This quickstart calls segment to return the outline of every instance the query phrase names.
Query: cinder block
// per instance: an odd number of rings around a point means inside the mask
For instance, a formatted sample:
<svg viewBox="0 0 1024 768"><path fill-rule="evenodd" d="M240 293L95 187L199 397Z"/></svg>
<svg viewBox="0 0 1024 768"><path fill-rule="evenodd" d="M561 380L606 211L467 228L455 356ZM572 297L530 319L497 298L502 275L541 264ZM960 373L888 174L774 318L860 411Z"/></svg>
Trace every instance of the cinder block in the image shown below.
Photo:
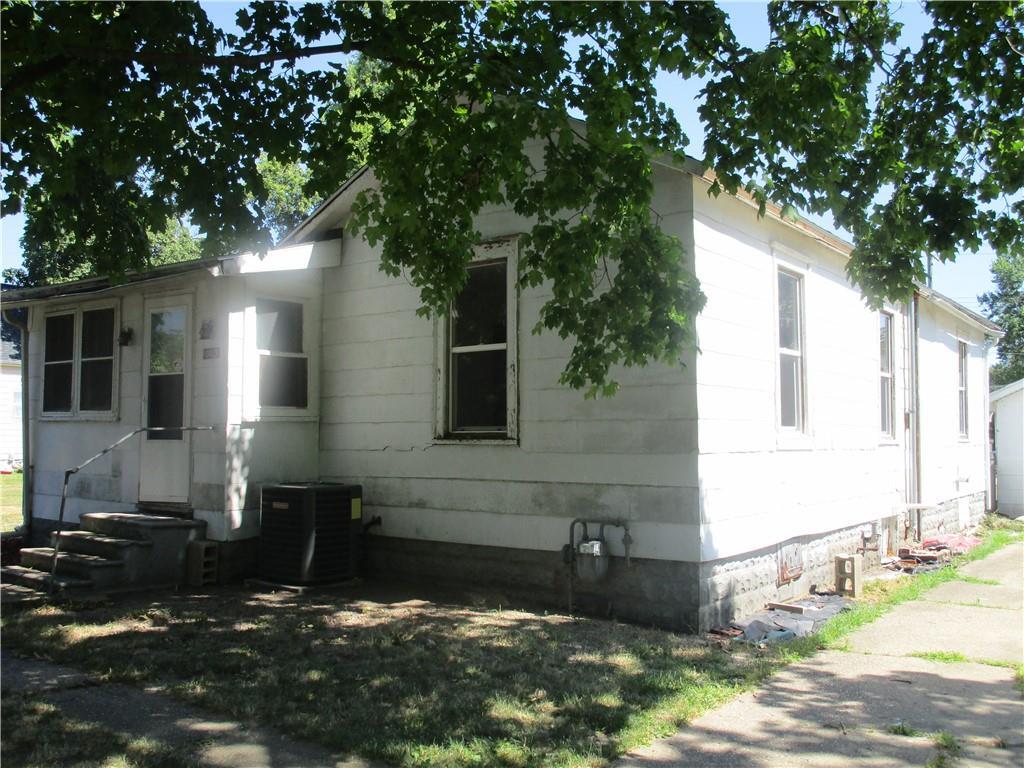
<svg viewBox="0 0 1024 768"><path fill-rule="evenodd" d="M840 554L835 556L835 580L837 593L858 599L862 594L863 582L863 559L861 555Z"/></svg>
<svg viewBox="0 0 1024 768"><path fill-rule="evenodd" d="M217 542L206 540L193 540L188 543L187 554L187 581L190 586L200 587L206 584L216 583L217 579L219 550Z"/></svg>

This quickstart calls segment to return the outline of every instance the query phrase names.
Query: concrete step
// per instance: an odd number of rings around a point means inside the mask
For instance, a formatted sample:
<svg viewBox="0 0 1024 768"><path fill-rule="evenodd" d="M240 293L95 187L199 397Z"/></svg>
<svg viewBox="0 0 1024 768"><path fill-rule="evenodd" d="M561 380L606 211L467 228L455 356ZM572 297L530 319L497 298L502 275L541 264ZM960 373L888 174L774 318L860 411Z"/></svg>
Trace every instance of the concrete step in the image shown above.
<svg viewBox="0 0 1024 768"><path fill-rule="evenodd" d="M138 502L137 507L140 513L153 516L162 516L173 517L181 519L193 519L193 508L188 503L158 502Z"/></svg>
<svg viewBox="0 0 1024 768"><path fill-rule="evenodd" d="M51 583L55 583L57 592L67 594L81 594L94 588L90 580L61 575L54 577L49 573L22 566L5 566L0 569L0 580L4 583L15 584L37 590L49 595Z"/></svg>
<svg viewBox="0 0 1024 768"><path fill-rule="evenodd" d="M66 552L93 555L114 559L125 559L132 551L140 549L147 550L152 549L153 541L145 539L132 539L113 537L91 531L81 530L64 531L59 534L61 551ZM56 539L58 535L54 534L50 539Z"/></svg>
<svg viewBox="0 0 1024 768"><path fill-rule="evenodd" d="M106 513L98 512L83 514L80 518L81 530L93 534L98 534L102 537L149 543L150 549L125 547L117 557L126 560L125 581L136 586L148 584L183 584L186 580L186 552L190 541L205 538L206 522L167 516L116 512ZM79 533L80 539L88 538Z"/></svg>
<svg viewBox="0 0 1024 768"><path fill-rule="evenodd" d="M48 595L44 592L37 589L12 583L0 583L0 604L4 611L32 607L46 602Z"/></svg>
<svg viewBox="0 0 1024 768"><path fill-rule="evenodd" d="M126 585L128 580L124 570L125 561L121 559L112 559L92 555L62 551L58 554L56 569L57 575L87 579L97 588L104 589ZM48 546L38 548L22 548L21 553L21 562L23 566L46 572L50 571L53 561L54 550Z"/></svg>
<svg viewBox="0 0 1024 768"><path fill-rule="evenodd" d="M80 529L113 537L138 540L156 540L166 534L183 533L189 538L202 538L205 533L206 522L172 517L130 513L100 513L84 513L80 518Z"/></svg>

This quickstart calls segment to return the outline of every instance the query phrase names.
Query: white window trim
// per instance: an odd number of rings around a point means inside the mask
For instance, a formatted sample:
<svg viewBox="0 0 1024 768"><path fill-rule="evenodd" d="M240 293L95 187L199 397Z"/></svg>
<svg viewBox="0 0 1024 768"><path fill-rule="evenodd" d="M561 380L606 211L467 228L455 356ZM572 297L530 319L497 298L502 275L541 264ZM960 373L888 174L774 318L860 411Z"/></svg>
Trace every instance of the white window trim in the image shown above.
<svg viewBox="0 0 1024 768"><path fill-rule="evenodd" d="M811 409L808 395L809 389L807 329L807 298L806 285L810 270L809 264L800 260L798 254L779 244L773 244L773 268L772 272L773 320L772 329L775 405L774 417L777 449L786 450L813 450L811 427ZM779 273L786 273L798 279L799 289L799 315L798 320L800 344L799 357L801 361L800 370L801 399L800 406L800 424L796 427L782 427L781 422L781 356L788 352L780 346L779 331L779 306L778 279Z"/></svg>
<svg viewBox="0 0 1024 768"><path fill-rule="evenodd" d="M290 422L315 421L319 419L319 299L315 297L273 292L262 291L249 294L244 313L244 349L243 422L275 421ZM307 404L305 408L282 406L261 406L259 400L261 359L265 356L306 358L307 362ZM257 347L258 319L256 309L257 302L263 300L295 303L302 305L302 353L271 352Z"/></svg>
<svg viewBox="0 0 1024 768"><path fill-rule="evenodd" d="M889 360L889 369L888 374L882 370L881 354L879 361L879 382L884 378L889 378L889 403L890 425L889 431L879 430L884 442L895 442L896 419L895 406L896 377L895 362L895 316L893 312L881 309L878 313L879 319L879 334L882 317L887 317L889 321L889 346L888 350ZM879 406L881 416L881 400Z"/></svg>
<svg viewBox="0 0 1024 768"><path fill-rule="evenodd" d="M968 442L970 438L969 376L970 368L970 341L957 337L957 396L958 404L957 413L958 417L957 426L957 432L961 442Z"/></svg>
<svg viewBox="0 0 1024 768"><path fill-rule="evenodd" d="M85 303L81 305L54 307L46 311L43 320L42 336L43 348L40 355L41 365L41 374L39 394L38 419L46 421L117 421L119 417L120 341L120 301L115 299ZM111 386L111 409L104 411L84 411L79 409L81 370L81 337L83 325L83 313L103 309L114 309L113 329L114 327ZM45 354L46 324L49 318L63 315L74 315L72 368L71 387L71 411L43 411L46 368Z"/></svg>
<svg viewBox="0 0 1024 768"><path fill-rule="evenodd" d="M435 321L436 360L435 399L435 437L432 443L440 445L518 445L518 236L512 236L483 243L476 247L473 262L482 262L504 260L506 264L506 342L502 344L490 344L459 348L463 352L506 348L506 433L501 435L478 432L455 433L450 428L452 410L449 361L451 324L446 316Z"/></svg>

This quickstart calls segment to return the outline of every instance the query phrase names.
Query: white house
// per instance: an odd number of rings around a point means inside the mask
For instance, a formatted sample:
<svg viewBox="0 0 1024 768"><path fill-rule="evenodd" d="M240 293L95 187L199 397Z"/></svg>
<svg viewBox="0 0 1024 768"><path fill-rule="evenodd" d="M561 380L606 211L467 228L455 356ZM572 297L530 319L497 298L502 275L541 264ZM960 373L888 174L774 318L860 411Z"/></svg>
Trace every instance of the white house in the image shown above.
<svg viewBox="0 0 1024 768"><path fill-rule="evenodd" d="M22 389L21 362L13 343L5 341L0 343L0 465L6 465L13 462L20 462L22 458Z"/></svg>
<svg viewBox="0 0 1024 768"><path fill-rule="evenodd" d="M453 320L417 317L418 290L378 270L379 249L342 232L355 194L375 183L371 171L361 171L265 258L247 255L159 268L114 286L101 279L7 293L4 306L30 310L31 507L36 532L53 526L64 470L139 426L210 425L213 432L152 433L133 438L73 479L67 517L98 510L175 509L205 522L207 537L221 542L225 576L252 568L261 482L319 480L362 484L364 517L380 516L367 549L374 571L489 584L564 603L569 573L561 552L575 518L617 520L629 526L629 563L620 528L609 529L605 545L614 557L603 583L575 585L577 604L624 618L701 629L830 580L833 554L863 548L870 559L908 534L972 526L984 512L988 462L986 350L1000 330L983 318L924 287L908 302L870 311L844 274L850 245L808 223L786 221L772 208L762 220L747 199L707 196L710 181L695 164L684 169L655 164L655 203L665 231L681 239L709 301L696 323L700 352L689 352L681 365L614 371L622 389L613 399L588 400L556 383L571 342L531 332L548 290L516 288L517 236L532 225L510 210L488 209L476 221L485 241Z"/></svg>
<svg viewBox="0 0 1024 768"><path fill-rule="evenodd" d="M990 392L989 396L994 427L994 439L997 481L995 506L1000 513L1011 518L1024 517L1024 378Z"/></svg>

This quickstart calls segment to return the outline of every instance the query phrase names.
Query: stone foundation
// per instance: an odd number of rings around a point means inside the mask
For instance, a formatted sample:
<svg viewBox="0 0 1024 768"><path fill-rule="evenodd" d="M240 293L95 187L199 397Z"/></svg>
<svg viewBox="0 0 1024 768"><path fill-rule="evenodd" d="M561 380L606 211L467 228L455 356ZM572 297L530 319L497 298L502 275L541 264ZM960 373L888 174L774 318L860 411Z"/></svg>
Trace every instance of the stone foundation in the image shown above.
<svg viewBox="0 0 1024 768"><path fill-rule="evenodd" d="M761 610L767 602L793 599L809 593L812 586L834 587L834 557L844 553L856 554L864 544L862 532L871 522L861 524L819 535L796 538L761 550L736 557L701 564L699 628L704 631ZM923 538L940 533L953 533L961 530L961 504L966 505L966 527L973 528L981 522L985 512L985 492L979 492L958 498L947 500L922 512L921 528ZM778 560L781 546L800 544L803 572L801 577L787 584L779 584ZM868 546L877 550L864 552L864 570L880 566L880 539L868 541ZM885 531L884 521L878 521L878 531Z"/></svg>
<svg viewBox="0 0 1024 768"><path fill-rule="evenodd" d="M373 535L365 539L365 557L368 578L385 575L438 584L464 587L472 585L505 592L511 598L566 611L568 598L568 569L560 552L540 551L403 539ZM628 569L623 558L612 557L606 580L597 585L585 585L574 579L574 605L578 612L625 621L656 625L667 629L689 631L696 629L698 609L698 564L633 558Z"/></svg>
<svg viewBox="0 0 1024 768"><path fill-rule="evenodd" d="M762 609L767 602L794 599L809 593L812 586L826 588L834 585L834 559L836 555L846 553L856 554L864 544L862 533L867 523L822 534L795 538L779 544L735 557L703 563L700 567L700 596L699 629L705 631L713 627L723 625ZM803 567L802 576L788 583L779 584L779 558L781 548L798 544ZM880 556L877 551L864 552L865 569L879 565Z"/></svg>
<svg viewBox="0 0 1024 768"><path fill-rule="evenodd" d="M946 500L923 512L921 521L922 537L926 538L935 534L959 532L963 527L972 528L978 525L984 516L986 504L986 493L982 491L956 498ZM966 505L966 526L961 527L961 504Z"/></svg>
<svg viewBox="0 0 1024 768"><path fill-rule="evenodd" d="M259 538L251 538L239 540L218 542L218 568L217 579L218 583L227 583L239 581L258 575Z"/></svg>

